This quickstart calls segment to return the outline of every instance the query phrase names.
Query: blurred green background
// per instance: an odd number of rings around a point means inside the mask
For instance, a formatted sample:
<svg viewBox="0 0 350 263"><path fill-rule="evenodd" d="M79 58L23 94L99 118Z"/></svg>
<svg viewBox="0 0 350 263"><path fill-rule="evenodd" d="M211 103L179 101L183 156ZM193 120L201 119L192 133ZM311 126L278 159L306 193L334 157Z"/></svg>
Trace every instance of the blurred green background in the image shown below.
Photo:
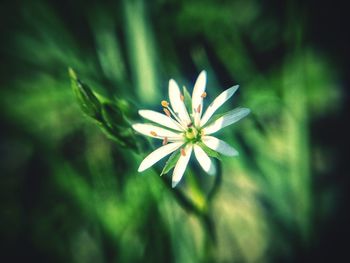
<svg viewBox="0 0 350 263"><path fill-rule="evenodd" d="M346 114L348 108L349 52L346 31L346 7L325 1L191 0L154 0L62 1L2 1L0 8L1 51L0 78L0 107L1 205L0 228L2 242L0 258L4 262L269 262L336 262L347 254L349 232L347 206L349 181L345 159L348 154ZM156 146L150 147L143 138L137 137L146 152L139 154L121 147L107 137L80 109L70 85L67 69L71 66L94 91L111 100L124 100L130 103L132 116L141 108L161 110L159 101L167 98L167 82L172 77L190 90L199 72L204 69L208 72L208 102L229 86L239 84L241 88L225 109L241 106L250 108L252 112L247 118L221 133L221 137L240 151L240 157L224 158L222 164L222 184L209 210L216 233L216 244L209 246L205 231L197 216L184 208L153 170L138 175L137 168L142 158ZM186 186L192 178L199 177L199 185L206 189L213 183L213 179L198 173L195 164L178 187L188 196L196 196Z"/></svg>

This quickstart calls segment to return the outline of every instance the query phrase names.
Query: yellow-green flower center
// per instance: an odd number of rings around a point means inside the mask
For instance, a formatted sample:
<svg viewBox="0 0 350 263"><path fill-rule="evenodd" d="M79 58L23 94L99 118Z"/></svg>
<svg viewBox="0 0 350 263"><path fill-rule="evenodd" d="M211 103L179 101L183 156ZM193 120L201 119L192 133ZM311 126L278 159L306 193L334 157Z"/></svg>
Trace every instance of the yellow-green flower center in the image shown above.
<svg viewBox="0 0 350 263"><path fill-rule="evenodd" d="M195 142L200 141L201 137L201 131L192 126L193 127L189 127L186 131L185 134L184 134L187 141L190 142Z"/></svg>

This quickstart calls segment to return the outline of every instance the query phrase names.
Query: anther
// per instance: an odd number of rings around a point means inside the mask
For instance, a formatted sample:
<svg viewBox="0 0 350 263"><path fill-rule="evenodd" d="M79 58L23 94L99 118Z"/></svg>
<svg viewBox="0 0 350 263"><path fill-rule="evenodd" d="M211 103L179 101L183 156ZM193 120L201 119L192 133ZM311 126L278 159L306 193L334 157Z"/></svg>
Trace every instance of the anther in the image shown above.
<svg viewBox="0 0 350 263"><path fill-rule="evenodd" d="M194 124L191 122L186 126L189 128Z"/></svg>
<svg viewBox="0 0 350 263"><path fill-rule="evenodd" d="M203 92L201 96L201 98L206 98L207 94L206 92Z"/></svg>
<svg viewBox="0 0 350 263"><path fill-rule="evenodd" d="M161 100L161 105L166 108L170 105L169 104L167 101L163 100L162 102Z"/></svg>
<svg viewBox="0 0 350 263"><path fill-rule="evenodd" d="M197 112L200 113L201 111L201 104L199 104L197 108Z"/></svg>
<svg viewBox="0 0 350 263"><path fill-rule="evenodd" d="M162 145L166 145L168 142L168 138L166 137L164 137L162 144Z"/></svg>
<svg viewBox="0 0 350 263"><path fill-rule="evenodd" d="M149 133L153 136L157 136L157 133L153 131L152 131Z"/></svg>
<svg viewBox="0 0 350 263"><path fill-rule="evenodd" d="M163 110L168 117L172 116L171 115L171 114L168 109L164 108L163 109Z"/></svg>
<svg viewBox="0 0 350 263"><path fill-rule="evenodd" d="M181 101L184 101L184 97L181 93L180 96Z"/></svg>
<svg viewBox="0 0 350 263"><path fill-rule="evenodd" d="M184 149L182 147L181 150L181 154L182 156L186 156L186 153Z"/></svg>

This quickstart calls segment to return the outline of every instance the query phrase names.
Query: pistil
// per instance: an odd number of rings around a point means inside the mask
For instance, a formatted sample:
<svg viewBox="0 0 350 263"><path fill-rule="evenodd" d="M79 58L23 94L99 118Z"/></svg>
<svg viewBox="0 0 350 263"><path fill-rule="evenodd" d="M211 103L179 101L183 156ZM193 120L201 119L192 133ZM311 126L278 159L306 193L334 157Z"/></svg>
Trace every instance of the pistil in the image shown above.
<svg viewBox="0 0 350 263"><path fill-rule="evenodd" d="M195 127L190 127L190 129L189 127L185 133L185 137L187 141L195 142L199 140L200 140L201 136L201 131L196 129Z"/></svg>

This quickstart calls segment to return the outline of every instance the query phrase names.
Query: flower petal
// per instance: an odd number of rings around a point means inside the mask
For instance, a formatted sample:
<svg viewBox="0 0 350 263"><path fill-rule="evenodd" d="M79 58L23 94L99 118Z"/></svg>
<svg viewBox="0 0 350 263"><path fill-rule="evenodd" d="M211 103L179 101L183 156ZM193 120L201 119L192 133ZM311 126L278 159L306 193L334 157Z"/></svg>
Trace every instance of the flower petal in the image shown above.
<svg viewBox="0 0 350 263"><path fill-rule="evenodd" d="M207 146L213 150L218 152L224 155L231 156L236 156L239 154L238 151L225 142L215 137L211 136L204 136L202 139L203 143Z"/></svg>
<svg viewBox="0 0 350 263"><path fill-rule="evenodd" d="M173 142L175 143L170 143L166 145L162 146L151 153L142 161L138 169L138 172L141 172L147 169L157 162L163 158L176 150L183 145L183 142Z"/></svg>
<svg viewBox="0 0 350 263"><path fill-rule="evenodd" d="M214 113L220 107L229 99L230 99L239 87L239 85L236 85L224 91L217 97L215 99L208 107L202 118L200 122L200 126L203 127Z"/></svg>
<svg viewBox="0 0 350 263"><path fill-rule="evenodd" d="M155 138L162 139L166 136L169 141L174 141L181 140L183 139L182 135L163 128L150 124L144 124L139 123L131 125L133 126L131 127L138 132L144 135L149 136Z"/></svg>
<svg viewBox="0 0 350 263"><path fill-rule="evenodd" d="M149 110L139 110L138 113L144 118L159 124L166 127L179 131L183 131L182 127L175 121L169 117L165 115L155 111Z"/></svg>
<svg viewBox="0 0 350 263"><path fill-rule="evenodd" d="M191 121L184 103L182 99L181 100L182 95L178 86L176 82L172 79L169 82L169 97L171 105L174 111L178 116L183 123L181 124L186 127Z"/></svg>
<svg viewBox="0 0 350 263"><path fill-rule="evenodd" d="M250 110L246 108L238 108L228 112L224 115L203 129L205 135L206 134L211 134L216 132L221 129L234 123L238 121L250 113Z"/></svg>
<svg viewBox="0 0 350 263"><path fill-rule="evenodd" d="M172 186L173 188L178 184L182 177L184 173L190 158L192 151L192 144L187 144L184 150L185 155L181 154L179 159L174 169L173 175L172 178Z"/></svg>
<svg viewBox="0 0 350 263"><path fill-rule="evenodd" d="M210 175L214 175L216 171L215 165L209 157L200 146L196 145L194 145L194 152L197 159L199 163L205 172L206 172Z"/></svg>
<svg viewBox="0 0 350 263"><path fill-rule="evenodd" d="M203 108L203 98L202 96L205 90L206 86L206 72L204 69L199 75L195 83L192 94L192 110L195 123L196 126L200 125L199 124L200 118L202 114Z"/></svg>

